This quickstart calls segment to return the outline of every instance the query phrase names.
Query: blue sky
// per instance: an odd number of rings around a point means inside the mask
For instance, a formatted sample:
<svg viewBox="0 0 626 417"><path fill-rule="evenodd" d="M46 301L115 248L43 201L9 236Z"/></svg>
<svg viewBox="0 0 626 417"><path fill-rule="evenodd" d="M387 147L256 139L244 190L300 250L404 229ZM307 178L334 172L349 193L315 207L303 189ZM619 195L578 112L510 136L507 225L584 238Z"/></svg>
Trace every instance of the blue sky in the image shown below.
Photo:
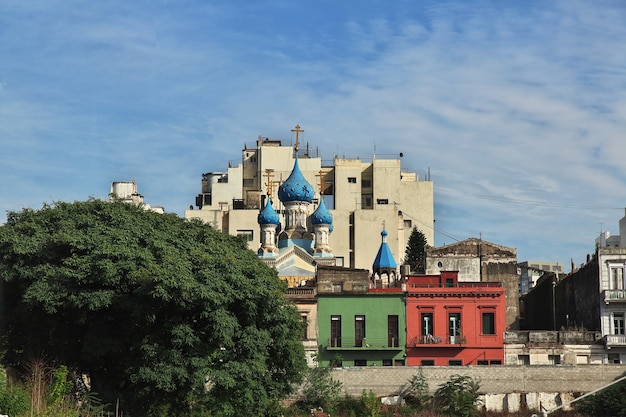
<svg viewBox="0 0 626 417"><path fill-rule="evenodd" d="M473 236L518 249L518 260L536 259L578 264L594 249L593 243L602 228L616 234L626 201L626 1L610 1L254 1L5 1L0 2L0 223L6 221L6 212L53 202L106 198L112 181L136 180L146 202L180 214L194 202L203 172L224 170L229 162L238 163L244 143L252 146L258 135L290 141L295 124L304 127L303 139L329 160L336 155L368 159L375 152L382 157L404 153L403 168L432 176L435 188L436 246Z"/></svg>

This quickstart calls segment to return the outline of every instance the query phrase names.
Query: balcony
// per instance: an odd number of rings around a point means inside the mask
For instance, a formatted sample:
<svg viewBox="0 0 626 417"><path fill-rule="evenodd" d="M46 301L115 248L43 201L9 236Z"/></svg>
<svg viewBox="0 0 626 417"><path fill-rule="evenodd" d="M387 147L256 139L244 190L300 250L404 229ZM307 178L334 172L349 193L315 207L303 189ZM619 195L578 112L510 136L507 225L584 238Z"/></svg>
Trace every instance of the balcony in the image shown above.
<svg viewBox="0 0 626 417"><path fill-rule="evenodd" d="M466 343L465 337L461 336L444 336L424 335L422 336L416 336L409 345L409 347L427 347L424 345L438 345L438 347L458 347Z"/></svg>
<svg viewBox="0 0 626 417"><path fill-rule="evenodd" d="M603 291L603 299L606 304L608 304L612 302L626 302L626 290L607 290Z"/></svg>
<svg viewBox="0 0 626 417"><path fill-rule="evenodd" d="M626 346L626 335L604 335L604 340L606 347L610 348L611 347L621 347Z"/></svg>
<svg viewBox="0 0 626 417"><path fill-rule="evenodd" d="M344 351L348 350L353 351L398 351L403 349L403 345L400 340L383 338L364 338L361 340L356 340L353 338L341 338L337 339L327 339L325 346L328 351Z"/></svg>

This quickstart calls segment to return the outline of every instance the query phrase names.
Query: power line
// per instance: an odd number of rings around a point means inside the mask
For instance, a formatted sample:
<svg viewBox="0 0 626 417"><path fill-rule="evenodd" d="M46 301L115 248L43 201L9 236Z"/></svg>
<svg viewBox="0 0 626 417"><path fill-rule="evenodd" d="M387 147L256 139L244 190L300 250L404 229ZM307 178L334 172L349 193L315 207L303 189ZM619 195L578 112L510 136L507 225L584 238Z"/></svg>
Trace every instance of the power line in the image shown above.
<svg viewBox="0 0 626 417"><path fill-rule="evenodd" d="M493 195L471 193L467 193L460 191L448 188L434 187L435 191L448 192L465 195L470 197L506 203L510 203L531 206L551 208L579 209L586 210L623 210L623 207L611 207L591 206L583 205L561 204L542 202L533 201Z"/></svg>
<svg viewBox="0 0 626 417"><path fill-rule="evenodd" d="M435 232L443 235L457 242L461 241L460 240L446 232L443 231L433 226L423 222L407 213L404 211L402 211L403 216L405 216L409 218L415 222L420 224L428 228L433 230Z"/></svg>

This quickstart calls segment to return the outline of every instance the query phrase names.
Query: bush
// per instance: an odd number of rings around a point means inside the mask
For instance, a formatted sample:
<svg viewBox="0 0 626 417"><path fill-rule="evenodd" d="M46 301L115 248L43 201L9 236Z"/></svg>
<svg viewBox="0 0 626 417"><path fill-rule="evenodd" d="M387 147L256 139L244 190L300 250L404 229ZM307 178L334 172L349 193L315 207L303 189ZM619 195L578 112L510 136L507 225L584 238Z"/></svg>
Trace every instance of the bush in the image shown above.
<svg viewBox="0 0 626 417"><path fill-rule="evenodd" d="M419 411L426 409L430 401L429 390L428 384L421 368L419 368L418 374L412 376L412 378L408 381L408 385L402 390L401 395L405 399L407 406L414 410Z"/></svg>
<svg viewBox="0 0 626 417"><path fill-rule="evenodd" d="M30 404L30 399L28 393L22 386L15 384L9 386L4 370L0 375L0 412L10 416L14 416L28 411Z"/></svg>
<svg viewBox="0 0 626 417"><path fill-rule="evenodd" d="M450 416L459 417L469 417L476 416L478 412L477 408L479 397L478 391L480 387L479 383L475 381L470 377L465 375L453 375L448 382L441 385L435 393L434 398L435 406L442 412Z"/></svg>
<svg viewBox="0 0 626 417"><path fill-rule="evenodd" d="M313 368L309 368L306 373L302 387L302 393L304 398L301 402L303 409L308 410L320 407L325 410L330 410L337 404L341 397L342 383L332 378L332 368L328 367L321 367L319 365Z"/></svg>

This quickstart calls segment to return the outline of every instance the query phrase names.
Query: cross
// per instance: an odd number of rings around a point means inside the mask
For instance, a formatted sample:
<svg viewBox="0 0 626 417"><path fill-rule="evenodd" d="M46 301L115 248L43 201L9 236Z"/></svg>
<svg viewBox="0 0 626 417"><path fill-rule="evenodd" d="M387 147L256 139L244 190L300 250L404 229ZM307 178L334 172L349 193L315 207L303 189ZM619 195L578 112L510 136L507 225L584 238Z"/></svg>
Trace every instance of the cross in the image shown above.
<svg viewBox="0 0 626 417"><path fill-rule="evenodd" d="M324 191L324 177L325 175L321 169L318 174L315 175L320 178L320 195L323 195Z"/></svg>
<svg viewBox="0 0 626 417"><path fill-rule="evenodd" d="M265 184L267 187L267 195L271 198L273 182L272 183L271 179L274 175L273 173L273 169L265 169L266 173L263 175L267 177L267 183Z"/></svg>
<svg viewBox="0 0 626 417"><path fill-rule="evenodd" d="M295 132L296 134L296 140L295 147L295 151L298 152L299 148L299 142L298 137L299 139L299 133L304 132L304 130L300 129L300 127L298 123L295 128L296 129L292 129L291 132Z"/></svg>

